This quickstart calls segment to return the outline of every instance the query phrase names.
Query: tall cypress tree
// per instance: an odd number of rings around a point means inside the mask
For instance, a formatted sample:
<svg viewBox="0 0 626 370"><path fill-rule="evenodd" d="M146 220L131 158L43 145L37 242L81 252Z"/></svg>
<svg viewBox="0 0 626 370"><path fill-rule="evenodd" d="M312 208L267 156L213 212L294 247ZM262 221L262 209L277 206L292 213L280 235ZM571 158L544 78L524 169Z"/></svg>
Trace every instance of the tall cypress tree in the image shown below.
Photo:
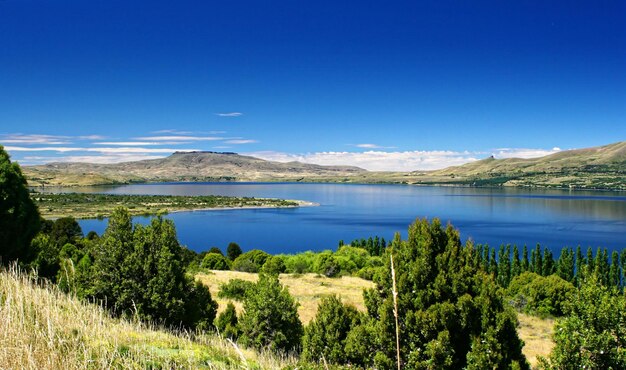
<svg viewBox="0 0 626 370"><path fill-rule="evenodd" d="M526 243L523 247L522 257L521 266L521 271L524 272L529 271L529 262L528 249Z"/></svg>
<svg viewBox="0 0 626 370"><path fill-rule="evenodd" d="M519 256L519 251L517 245L514 245L513 250L512 262L511 269L511 280L517 276L520 275L521 271L521 266Z"/></svg>
<svg viewBox="0 0 626 370"><path fill-rule="evenodd" d="M611 263L609 275L609 286L611 287L620 288L620 268L619 253L613 250L611 258Z"/></svg>

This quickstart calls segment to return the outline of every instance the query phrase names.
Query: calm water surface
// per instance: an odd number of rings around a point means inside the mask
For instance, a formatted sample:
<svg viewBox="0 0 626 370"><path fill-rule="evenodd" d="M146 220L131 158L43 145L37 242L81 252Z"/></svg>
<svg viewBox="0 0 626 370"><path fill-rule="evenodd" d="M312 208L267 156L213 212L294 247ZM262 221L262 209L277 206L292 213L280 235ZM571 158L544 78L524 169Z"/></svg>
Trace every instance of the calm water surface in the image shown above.
<svg viewBox="0 0 626 370"><path fill-rule="evenodd" d="M563 246L606 247L612 250L626 248L626 193L576 192L549 190L491 189L454 187L429 187L398 185L235 183L166 183L71 189L71 191L125 194L196 195L218 195L268 197L312 201L321 206L289 209L229 210L175 213L167 216L175 222L180 242L199 252L214 246L224 249L230 241L236 241L246 250L257 248L273 253L289 253L307 250L335 249L338 241L378 235L389 240L397 230L405 236L409 224L417 218L440 218L444 223L449 221L460 230L463 239L471 238L478 243L485 243L496 246L505 243L533 246L538 243L558 251ZM102 233L106 226L106 221L82 220L81 225L85 233L91 230ZM137 222L148 223L148 218L136 218Z"/></svg>

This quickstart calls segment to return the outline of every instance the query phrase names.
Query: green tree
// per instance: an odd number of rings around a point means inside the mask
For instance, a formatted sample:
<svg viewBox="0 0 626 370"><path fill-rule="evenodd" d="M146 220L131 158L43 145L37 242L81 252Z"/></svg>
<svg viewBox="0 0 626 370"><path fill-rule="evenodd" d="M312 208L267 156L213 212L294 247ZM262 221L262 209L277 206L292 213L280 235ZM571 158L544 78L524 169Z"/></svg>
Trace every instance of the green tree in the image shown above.
<svg viewBox="0 0 626 370"><path fill-rule="evenodd" d="M272 274L277 275L286 271L286 267L282 257L277 256L272 256L268 258L262 267L261 271L267 274Z"/></svg>
<svg viewBox="0 0 626 370"><path fill-rule="evenodd" d="M520 262L519 253L519 251L517 245L514 245L513 250L513 257L511 267L511 274L510 278L512 279L517 276L522 272L522 266Z"/></svg>
<svg viewBox="0 0 626 370"><path fill-rule="evenodd" d="M235 307L233 303L229 302L226 307L226 309L219 314L215 321L215 325L218 331L222 336L230 339L235 340L239 337L240 331L238 325L238 319Z"/></svg>
<svg viewBox="0 0 626 370"><path fill-rule="evenodd" d="M237 243L233 242L232 242L228 244L226 254L228 258L232 261L233 261L243 253L241 248Z"/></svg>
<svg viewBox="0 0 626 370"><path fill-rule="evenodd" d="M242 254L236 258L233 262L232 267L233 270L245 272L259 272L262 267L270 256L270 255L263 251L255 249Z"/></svg>
<svg viewBox="0 0 626 370"><path fill-rule="evenodd" d="M240 341L246 345L259 349L268 349L275 352L299 352L304 329L297 313L297 303L291 296L286 288L279 283L277 276L261 274L255 288L247 294L243 304L244 311L239 321L241 332Z"/></svg>
<svg viewBox="0 0 626 370"><path fill-rule="evenodd" d="M76 244L79 239L83 237L83 233L81 228L77 221L72 217L63 217L55 220L50 232L50 236L51 242L55 243L59 248L68 243Z"/></svg>
<svg viewBox="0 0 626 370"><path fill-rule="evenodd" d="M506 368L514 366L525 369L528 365L521 351L523 343L517 335L515 312L506 304L501 290L491 277L472 266L472 246L462 247L458 230L450 226L443 228L437 218L431 224L426 220L419 220L410 226L407 241L395 240L388 252L393 254L396 274L401 363L406 368L429 368L446 369L471 368ZM367 346L379 347L372 363L364 365L382 368L395 367L396 350L395 339L396 331L390 263L374 276L375 287L365 292L365 301L369 315L375 322L376 342Z"/></svg>
<svg viewBox="0 0 626 370"><path fill-rule="evenodd" d="M610 270L609 275L609 286L615 288L619 288L621 280L620 279L621 275L620 270L619 253L617 251L613 251L612 253Z"/></svg>
<svg viewBox="0 0 626 370"><path fill-rule="evenodd" d="M529 265L528 254L528 250L527 245L524 245L522 255L521 268L521 272L531 271L530 270Z"/></svg>
<svg viewBox="0 0 626 370"><path fill-rule="evenodd" d="M563 279L569 282L574 282L574 269L575 267L574 254L571 248L563 248L557 264L557 275Z"/></svg>
<svg viewBox="0 0 626 370"><path fill-rule="evenodd" d="M552 369L626 369L626 298L622 295L613 295L609 288L600 285L596 277L592 277L584 282L571 302L567 316L557 321L554 332L555 347L547 360L542 361L545 368Z"/></svg>
<svg viewBox="0 0 626 370"><path fill-rule="evenodd" d="M309 324L306 328L303 339L303 358L308 361L318 362L322 362L322 358L326 361L339 364L348 363L350 358L346 355L345 346L347 337L350 331L358 322L359 312L352 306L344 305L338 297L334 296L328 296L322 298L319 304L316 316Z"/></svg>
<svg viewBox="0 0 626 370"><path fill-rule="evenodd" d="M0 144L0 263L5 264L18 259L24 262L30 262L34 257L31 247L31 241L40 229L40 217L38 209L30 197L26 180L22 173L19 164L11 162L8 154Z"/></svg>
<svg viewBox="0 0 626 370"><path fill-rule="evenodd" d="M211 270L229 270L230 266L229 262L227 258L220 254L214 253L209 253L205 255L202 261L201 267Z"/></svg>

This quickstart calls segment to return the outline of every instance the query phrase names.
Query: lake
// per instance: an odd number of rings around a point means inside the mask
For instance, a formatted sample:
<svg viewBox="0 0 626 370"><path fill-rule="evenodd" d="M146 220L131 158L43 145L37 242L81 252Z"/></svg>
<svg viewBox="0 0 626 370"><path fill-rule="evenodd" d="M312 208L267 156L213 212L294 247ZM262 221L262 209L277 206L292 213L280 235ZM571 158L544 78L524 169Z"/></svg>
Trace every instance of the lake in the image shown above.
<svg viewBox="0 0 626 370"><path fill-rule="evenodd" d="M303 200L319 203L319 206L288 209L262 209L201 211L176 213L166 216L175 222L181 243L196 251L206 250L213 246L224 249L230 241L238 242L245 251L256 248L272 253L292 253L308 250L336 249L339 239L349 243L353 239L378 235L390 241L396 231L406 237L408 225L417 218L440 218L443 223L451 222L461 233L463 240L471 238L476 242L496 246L506 243L533 246L538 243L558 252L564 246L605 247L612 251L626 248L626 193L515 189L389 185L274 183L162 183L103 187L72 188L68 191L121 194L212 195L266 197ZM92 230L102 234L106 226L106 220L80 220L84 233ZM147 223L149 218L135 217L136 222Z"/></svg>

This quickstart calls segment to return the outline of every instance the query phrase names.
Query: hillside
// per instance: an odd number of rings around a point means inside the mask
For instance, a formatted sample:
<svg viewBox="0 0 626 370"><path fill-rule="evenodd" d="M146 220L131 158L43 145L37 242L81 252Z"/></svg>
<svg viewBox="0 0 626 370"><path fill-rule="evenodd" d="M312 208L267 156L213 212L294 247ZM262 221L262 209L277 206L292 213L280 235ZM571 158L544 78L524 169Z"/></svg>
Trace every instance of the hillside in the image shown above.
<svg viewBox="0 0 626 370"><path fill-rule="evenodd" d="M89 185L137 182L198 181L315 181L319 179L349 177L366 171L358 167L342 166L325 166L295 162L283 163L263 160L258 158L231 153L209 152L177 152L165 158L113 164L67 163L52 163L40 166L23 166L24 171L31 186L46 185Z"/></svg>
<svg viewBox="0 0 626 370"><path fill-rule="evenodd" d="M626 189L626 141L598 147L564 151L542 157L529 159L512 158L502 159L496 159L492 157L463 165L426 173L415 173L414 183L444 183L469 185L559 187L602 189Z"/></svg>
<svg viewBox="0 0 626 370"><path fill-rule="evenodd" d="M39 166L24 166L23 170L31 186L48 185L72 186L77 185L118 184L138 182L195 181L269 181L336 182L369 183L442 184L473 186L512 186L626 190L626 141L598 147L565 151L542 157L529 159L514 158L496 159L492 157L460 166L456 166L434 171L394 172L374 172L351 166L324 166L297 162L281 163L233 153L199 152L175 153L166 158L115 164L55 163Z"/></svg>
<svg viewBox="0 0 626 370"><path fill-rule="evenodd" d="M0 354L0 368L13 369L145 369L149 368L238 369L245 368L260 369L281 368L293 364L293 359L277 357L239 348L215 335L197 335L185 332L175 333L133 321L111 318L107 312L100 307L80 301L63 293L54 285L35 283L34 279L14 270L0 272Z"/></svg>

